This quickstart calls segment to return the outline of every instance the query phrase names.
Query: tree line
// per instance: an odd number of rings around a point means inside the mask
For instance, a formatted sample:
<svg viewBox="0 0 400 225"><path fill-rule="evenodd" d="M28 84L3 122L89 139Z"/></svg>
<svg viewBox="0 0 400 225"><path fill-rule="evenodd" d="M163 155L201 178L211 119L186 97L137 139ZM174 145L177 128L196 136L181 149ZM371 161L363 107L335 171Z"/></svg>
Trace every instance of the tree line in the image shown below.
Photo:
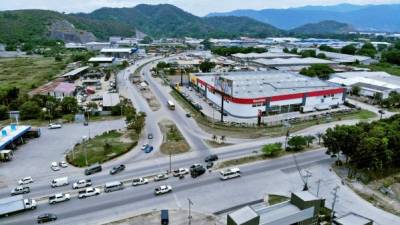
<svg viewBox="0 0 400 225"><path fill-rule="evenodd" d="M327 154L334 156L344 155L345 161L349 169L349 176L353 176L360 172L365 172L378 174L382 174L393 169L398 169L400 165L400 115L395 115L393 117L370 123L363 122L356 125L339 125L333 128L329 128L322 137L325 147L327 147Z"/></svg>
<svg viewBox="0 0 400 225"><path fill-rule="evenodd" d="M222 56L230 56L234 54L241 53L245 54L252 53L262 53L267 52L267 50L266 48L248 47L239 47L235 46L233 47L215 47L211 48L212 53L215 54Z"/></svg>

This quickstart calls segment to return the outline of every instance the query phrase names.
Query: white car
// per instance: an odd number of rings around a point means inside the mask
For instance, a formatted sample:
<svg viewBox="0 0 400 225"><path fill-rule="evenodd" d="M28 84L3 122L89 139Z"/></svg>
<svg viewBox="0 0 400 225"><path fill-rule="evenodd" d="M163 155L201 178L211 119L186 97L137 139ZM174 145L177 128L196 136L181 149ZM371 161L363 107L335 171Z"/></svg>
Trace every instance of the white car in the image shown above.
<svg viewBox="0 0 400 225"><path fill-rule="evenodd" d="M68 165L66 161L61 161L60 163L59 161L59 166L63 168L64 168L68 167Z"/></svg>
<svg viewBox="0 0 400 225"><path fill-rule="evenodd" d="M134 186L136 186L146 184L148 183L148 179L140 177L141 178L137 178L133 179L132 184Z"/></svg>
<svg viewBox="0 0 400 225"><path fill-rule="evenodd" d="M180 168L173 171L173 176L176 177L183 175L189 174L189 170L185 168Z"/></svg>
<svg viewBox="0 0 400 225"><path fill-rule="evenodd" d="M83 198L99 195L100 193L100 189L98 188L89 187L84 190L78 192L78 198Z"/></svg>
<svg viewBox="0 0 400 225"><path fill-rule="evenodd" d="M31 183L32 183L35 181L31 178L33 177L25 177L21 179L18 181L19 186L20 185L25 185Z"/></svg>
<svg viewBox="0 0 400 225"><path fill-rule="evenodd" d="M167 174L159 174L154 177L154 181L158 181L165 180L169 178Z"/></svg>
<svg viewBox="0 0 400 225"><path fill-rule="evenodd" d="M48 125L48 128L51 129L58 129L62 128L62 125L58 123L52 123Z"/></svg>
<svg viewBox="0 0 400 225"><path fill-rule="evenodd" d="M60 169L60 168L57 162L52 162L51 165L51 169L54 171L59 171Z"/></svg>
<svg viewBox="0 0 400 225"><path fill-rule="evenodd" d="M49 197L49 204L53 204L62 202L70 200L70 194L66 194L60 193Z"/></svg>
<svg viewBox="0 0 400 225"><path fill-rule="evenodd" d="M72 187L73 189L77 189L85 187L88 187L92 185L91 180L89 179L85 179L87 180L80 180L74 183L73 183Z"/></svg>
<svg viewBox="0 0 400 225"><path fill-rule="evenodd" d="M169 185L165 185L155 188L154 193L156 195L160 195L165 194L172 191L172 187Z"/></svg>

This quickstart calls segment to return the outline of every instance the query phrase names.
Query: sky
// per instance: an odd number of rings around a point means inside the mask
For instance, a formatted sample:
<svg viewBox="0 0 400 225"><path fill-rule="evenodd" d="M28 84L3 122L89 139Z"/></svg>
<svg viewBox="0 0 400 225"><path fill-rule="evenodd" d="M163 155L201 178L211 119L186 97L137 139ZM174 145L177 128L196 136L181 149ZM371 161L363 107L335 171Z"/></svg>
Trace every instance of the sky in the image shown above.
<svg viewBox="0 0 400 225"><path fill-rule="evenodd" d="M333 5L342 3L359 4L381 4L400 3L400 0L163 0L165 1L159 0L0 0L0 10L29 9L42 9L55 10L61 12L89 12L102 7L133 7L138 4L158 4L163 3L172 4L200 17L212 12L224 12L239 9L254 9L277 8L286 8L303 6L308 5Z"/></svg>

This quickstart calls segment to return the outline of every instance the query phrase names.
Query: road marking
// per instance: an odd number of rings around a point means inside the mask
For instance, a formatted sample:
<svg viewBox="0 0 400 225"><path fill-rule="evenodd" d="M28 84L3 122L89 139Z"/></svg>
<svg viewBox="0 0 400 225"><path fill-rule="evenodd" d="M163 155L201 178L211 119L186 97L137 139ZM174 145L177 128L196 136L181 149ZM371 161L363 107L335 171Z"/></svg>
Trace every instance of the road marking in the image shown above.
<svg viewBox="0 0 400 225"><path fill-rule="evenodd" d="M173 194L174 198L177 205L180 210L182 207L182 206L176 194L174 192Z"/></svg>

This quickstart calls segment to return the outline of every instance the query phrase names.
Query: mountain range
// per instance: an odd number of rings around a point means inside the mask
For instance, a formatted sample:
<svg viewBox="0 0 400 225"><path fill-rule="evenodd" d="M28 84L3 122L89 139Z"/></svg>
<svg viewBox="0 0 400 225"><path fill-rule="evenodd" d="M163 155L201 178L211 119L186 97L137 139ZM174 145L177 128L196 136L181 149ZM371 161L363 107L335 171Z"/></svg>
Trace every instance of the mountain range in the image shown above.
<svg viewBox="0 0 400 225"><path fill-rule="evenodd" d="M327 6L308 6L296 8L280 9L247 10L237 10L229 12L219 13L212 13L206 16L208 17L219 16L242 16L249 17L262 22L267 23L284 30L290 30L311 23L318 23L322 21L337 21L343 23L349 24L358 30L367 31L387 31L391 32L400 31L400 4L376 5L362 5L340 4L341 5Z"/></svg>

